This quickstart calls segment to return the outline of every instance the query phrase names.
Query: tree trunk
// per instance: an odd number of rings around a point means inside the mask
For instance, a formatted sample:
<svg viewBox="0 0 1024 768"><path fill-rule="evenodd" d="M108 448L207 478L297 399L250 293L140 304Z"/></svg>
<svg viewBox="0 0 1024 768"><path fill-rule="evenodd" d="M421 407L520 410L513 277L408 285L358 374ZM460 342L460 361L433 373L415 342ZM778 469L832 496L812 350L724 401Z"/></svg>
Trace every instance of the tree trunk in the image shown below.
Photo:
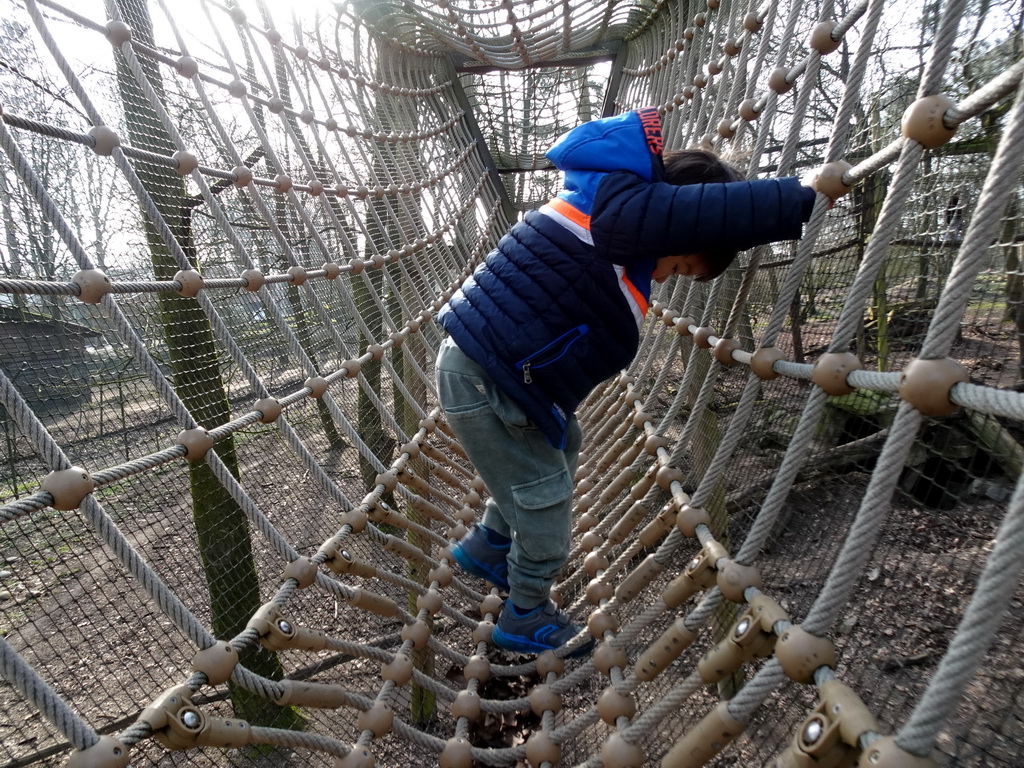
<svg viewBox="0 0 1024 768"><path fill-rule="evenodd" d="M204 461L189 464L190 484L198 545L209 591L212 628L216 638L228 639L243 631L249 619L261 605L258 580L247 518ZM230 408L219 368L218 356L210 323L196 300L165 292L158 294L159 311L177 393L198 423L209 429L229 421ZM118 88L124 107L128 137L132 146L169 157L175 149L158 118L120 55L116 55ZM194 249L190 230L189 201L182 178L169 168L139 161L134 168L179 243L189 251ZM292 709L282 709L232 684L232 701L237 715L251 722L289 727L302 721ZM152 222L145 220L145 231L156 280L171 280L180 267ZM153 46L152 26L145 0L114 0L138 40ZM283 672L277 657L258 646L242 654L239 661L255 673L278 680ZM231 437L219 442L215 451L236 478L239 474L238 460ZM155 66L143 58L142 63L150 82L163 99L162 82Z"/></svg>
<svg viewBox="0 0 1024 768"><path fill-rule="evenodd" d="M310 320L311 311L305 306L299 287L289 283L286 289L287 302L291 308L297 341L310 361L316 375L322 375L313 335L313 326ZM316 407L329 448L342 448L346 446L335 424L328 405L323 398L315 398ZM273 47L275 77L279 94L286 104L291 104L289 81L280 46ZM284 237L288 237L290 227L286 194L275 195L275 213L278 225ZM300 145L299 150L312 160L314 156L309 150L295 117L286 112L281 115L288 121ZM267 162L275 176L286 173L286 169L276 166L268 156ZM273 26L264 6L261 2L260 9L268 28ZM285 272L290 266L282 255L278 268ZM261 107L256 112L258 118L262 119L263 112Z"/></svg>

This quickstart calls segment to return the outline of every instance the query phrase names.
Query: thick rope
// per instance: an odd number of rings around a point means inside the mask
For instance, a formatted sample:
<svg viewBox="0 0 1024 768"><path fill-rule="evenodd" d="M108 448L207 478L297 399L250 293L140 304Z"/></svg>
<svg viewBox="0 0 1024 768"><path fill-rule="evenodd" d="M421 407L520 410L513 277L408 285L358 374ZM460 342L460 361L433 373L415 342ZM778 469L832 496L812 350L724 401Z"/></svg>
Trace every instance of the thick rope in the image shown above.
<svg viewBox="0 0 1024 768"><path fill-rule="evenodd" d="M82 720L59 696L7 643L0 635L0 675L39 710L50 723L78 750L88 749L99 741L99 735Z"/></svg>
<svg viewBox="0 0 1024 768"><path fill-rule="evenodd" d="M428 312L434 292L449 286L449 281L458 280L461 255L482 250L485 243L501 232L496 196L490 208L490 218L480 226L477 248L468 238L475 224L462 221L463 217L470 217L478 199L490 203L493 199L486 196L481 185L486 177L478 163L469 163L464 170L464 185L445 185L438 191L437 213L418 210L406 192L393 192L390 185L398 186L402 180L391 168L399 166L399 155L408 148L409 136L441 137L446 144L466 150L459 157L471 157L472 140L464 132L464 124L450 121L450 102L438 99L438 92L429 93L429 76L417 74L420 96L433 102L430 108L439 119L439 128L427 127L417 135L411 131L389 131L386 124L394 120L399 128L405 107L395 108L392 105L381 111L383 126L358 130L369 142L367 149L360 141L351 158L339 140L348 167L345 173L357 179L370 166L382 169L378 179L381 196L361 185L346 186L349 190L360 190L362 195L346 194L343 205L328 203L327 194L314 204L321 210L305 206L305 198L294 194L299 184L285 198L294 216L281 221L308 238L313 250L328 259L328 241L320 236L317 228L326 219L328 226L340 230L345 247L356 253L356 229L367 239L367 252L381 258L382 279L387 289L398 294L398 312L387 306L383 293L377 291L364 270L361 276L352 275L367 287L375 310L383 316L390 332L401 331L393 313L409 317ZM588 409L587 417L612 426L620 418L632 419L636 409L657 409L671 387L671 361L680 345L680 337L673 327L659 327L657 333L646 334L634 371L637 374L637 386L629 394L615 383ZM307 78L320 87L319 79L313 76L318 68L328 73L328 78L342 99L340 108L348 113L351 124L373 125L376 119L364 99L352 97L357 88L370 87L376 94L386 93L382 81L371 86L353 82L349 73L342 75L333 64L326 69L313 60L301 61L286 47L285 69L295 104L283 113L292 119L300 115L300 109L311 109L312 99L308 88L300 87ZM743 90L737 75L742 63L746 62L751 36L745 36L742 56L736 62L727 61L715 96L699 93L667 118L678 122L686 114L686 122L703 132L716 121L713 118L731 115L742 90L751 95L752 77ZM757 265L756 256L744 276L735 298L727 295L734 286L722 287L726 281L719 281L708 296L703 288L684 288L681 280L672 288L671 306L683 305L708 325L728 304L730 311L722 335L733 333L739 321ZM824 405L824 394L814 389L786 459L792 458L772 490L780 489L765 503L754 529L743 545L751 558L756 554L757 542L771 527L764 510L772 508L777 498L780 504L795 474L790 474L802 466L805 450ZM542 21L535 29L558 34L545 38L543 43L524 35L518 26L531 24L529 14L509 12L514 53L488 53L487 60L532 61L538 54L555 55L566 48L575 37L569 25L560 26L555 20ZM957 262L926 345L929 354L948 354L951 330L967 298L965 286L969 288L975 274L976 263ZM903 744L913 743L915 753L925 754L934 734L929 735L948 715L944 708L959 695L958 682L974 668L974 661L950 660L949 680L934 685L938 690L933 697L938 703L930 702L919 717L925 724L917 734L908 722ZM743 435L743 427L750 419L760 383L751 375L730 422L730 431L725 435L710 469L700 481L694 501L705 501ZM710 27L700 33L684 61L666 56L669 66L653 67L634 80L646 79L650 95L671 93L676 71L695 73L700 67L698 56L717 57L718 33L709 34ZM642 473L655 463L676 464L685 461L698 422L712 400L719 363L713 363L711 373L702 382L698 402L692 408L682 438L670 449L659 449L657 458L642 453L630 467ZM951 397L956 402L978 404L980 410L1020 418L1024 400L1018 393L999 392L966 383L954 388ZM113 326L124 339L169 406L174 409L175 395L112 298L104 300L102 309L113 312ZM284 559L292 559L299 556L294 546L265 519L253 500L232 479L214 455L209 456L224 484L230 487L252 522L271 541L271 545ZM891 494L892 474L903 465L902 459L916 428L915 415L898 416L893 428L900 435L886 445L894 467L888 474L880 472L869 490L873 503L878 502L881 509L887 503L887 492ZM147 472L181 457L182 447L173 447L93 473L99 488L142 472ZM309 137L300 129L293 119L282 120L282 130L311 178L318 174L320 159L328 153L319 133L311 130ZM649 734L661 720L678 710L679 704L696 690L688 680L671 691L675 706L665 706L663 699L641 713L633 724L618 723L621 733L631 738ZM354 508L310 450L305 449L298 435L284 420L279 421L280 429L296 454L301 455L301 465L346 509ZM876 537L885 513L881 517L858 517L857 536L849 540L850 552L844 551L843 579L855 578L857 569L872 546L872 536ZM349 745L327 737L286 734L260 728L259 737L266 743L277 743L341 756L347 753ZM239 262L251 268L253 262L223 210L203 179L207 169L199 169L193 175L208 203L219 230L229 238ZM773 662L769 662L733 703L736 712L748 714L782 679ZM287 253L291 265L299 265L298 250L293 251L270 206L265 205L262 188L270 186L268 180L256 180L246 191L261 217L269 223L274 238ZM683 388L677 388L665 415L650 419L642 426L633 426L626 433L628 441L644 434L669 434L676 415L687 407ZM237 348L230 328L211 320L222 348L230 352L253 391L261 396L267 390L241 349ZM294 360L299 359L308 373L316 370L294 336L289 336L287 323L268 289L260 290L260 296ZM427 369L440 334L434 323L426 322L422 329L427 366L406 348L403 352L413 374L424 384L428 399L434 395ZM626 646L638 640L643 630L664 617L665 605L657 601L639 611L613 640ZM558 727L550 713L544 715L544 727L559 740L575 740L598 723L594 707ZM971 238L971 249L966 240L960 254L984 254L999 216L983 215L980 207L968 235ZM841 602L848 587L842 579L827 585L828 599L821 597L815 609L819 613L809 617L806 625L827 628L837 598ZM899 374L859 371L849 377L851 385L880 392L893 392L898 389ZM445 745L443 740L396 720L396 737L415 743L436 754ZM713 588L686 617L686 624L694 629L704 624L721 602L721 594ZM329 395L326 400L333 416L340 416L344 430L374 467L384 471L386 465L362 445L357 430L348 423L336 398ZM664 568L678 562L678 552L684 546L682 534L674 528L656 550L656 559ZM39 509L53 498L43 493L7 505L0 510L0 520L14 518ZM474 756L485 764L499 765L523 758L523 747L505 750L474 749ZM282 693L279 685L238 669L236 677L246 687L272 699ZM473 55L479 47L488 45L487 30L497 22L468 25L460 39ZM640 58L648 61L677 49L673 43L666 48L653 33L637 44ZM114 293L180 289L180 285L156 281L116 282ZM889 162L901 151L900 168L912 166L920 156L907 141L899 140L882 152ZM554 684L561 693L583 684L594 669L586 662ZM251 411L233 418L231 422L211 431L218 439L238 432L258 419ZM317 585L325 595L342 599L352 598L351 587L318 574ZM684 21L678 6L669 6L667 11L653 10L644 22L645 27ZM454 34L447 13L423 12L440 41ZM978 595L985 630L977 632L982 639L995 630L989 626L999 601L987 595ZM133 159L166 162L166 158L153 158L128 147L115 153L115 161L127 175ZM370 391L371 403L382 419L401 440L405 438L383 399ZM456 690L418 672L413 676L418 683L447 701ZM529 703L520 698L508 702L483 701L484 710L500 713L522 711ZM465 663L467 657L433 636L429 647L454 664ZM784 323L787 304L781 300L776 304L776 313L761 341L774 340ZM841 156L840 133L851 121L847 112L838 116L827 156ZM742 12L740 2L727 0L717 9L723 24L734 24ZM789 70L794 80L806 75L808 80L814 78L817 56L814 53ZM39 283L38 293L48 292L48 295L76 295L77 287L69 283ZM330 343L348 357L343 337L335 332L327 313L318 312L318 321L326 325ZM592 18L602 31L614 28L612 3L595 10ZM874 236L884 242L869 253L874 258L866 269L881 268L879 259L893 233L880 227ZM262 30L246 21L238 24L240 40L255 48ZM36 293L35 281L0 281L0 289L10 293ZM597 530L607 530L615 520L633 502L624 498L603 517ZM423 594L424 588L397 574L386 574L382 580L411 592ZM985 88L986 98L1002 98L1012 77L1005 74ZM899 186L895 182L891 197L905 199L913 170L897 171ZM453 520L449 507L457 507L460 502L449 495L447 488L430 495L445 509L449 525ZM609 572L625 569L631 556L639 551L634 542L627 542ZM368 525L363 535L370 545L381 546L393 539L373 525ZM242 100L253 126L259 129L254 111L268 103L260 94ZM779 362L777 369L786 375L807 379L810 366ZM990 567L997 569L1005 579L1018 566L1003 562L997 549L990 559ZM290 601L296 592L294 583L284 583L272 598L280 606ZM798 289L802 268L793 265L780 297ZM44 196L36 195L40 207L59 230L59 212ZM217 3L203 4L215 29L228 10ZM575 550L570 560L576 567L565 584L575 586L586 578ZM621 670L613 670L612 684L626 689L640 684ZM94 518L106 537L115 537L116 528L108 532L98 509L86 502L85 512ZM426 414L428 404L416 401L407 388L402 390L395 397L405 399L420 415ZM653 508L660 505L667 492L653 487L641 500ZM445 604L444 611L464 629L474 624L465 614ZM861 2L840 24L840 31L848 29L867 7ZM496 674L530 673L531 665L491 667ZM245 631L231 642L238 647L248 647L258 639L252 631ZM215 79L200 75L195 85L204 99L205 83L215 88L226 87ZM386 681L376 692L376 701L389 700L394 695L394 685ZM692 376L706 350L693 350L686 376ZM808 230L821 226L824 213L822 200L819 201ZM237 289L241 285L237 278L221 278L221 283L211 282L211 287ZM456 582L452 589L469 599L480 599L468 586ZM271 93L277 94L275 79L257 51ZM833 346L842 347L850 338L847 326L833 337ZM170 58L138 46L138 53L172 65ZM301 402L306 392L294 392L280 399L286 406ZM41 446L48 458L56 461L55 467L65 460L59 450ZM792 140L785 142L782 165L788 168L794 147ZM410 73L388 70L394 82L413 81ZM802 259L805 266L811 257L811 245L798 247L798 261ZM374 504L381 497L382 487L371 490L362 504ZM396 383L400 381L386 353L384 359L385 371ZM409 527L439 544L443 539L425 528ZM429 232L436 242L429 261L425 259L427 241L424 236ZM759 132L755 152L760 157L769 130ZM375 697L353 694L353 702L369 707ZM982 102L973 94L958 107L976 108ZM766 111L773 112L778 100L772 93L765 98ZM176 413L180 423L190 424L191 418L182 406ZM89 144L79 133L60 136L61 139ZM303 290L311 303L319 296L308 282ZM338 167L331 163L328 172L340 183L343 181ZM385 238L380 244L369 234L374 224ZM270 153L275 149L270 138L260 134L260 141ZM964 640L968 656L976 653L977 643ZM60 234L71 246L76 242L69 228ZM204 293L202 300L208 315L217 315ZM859 314L864 297L850 299L857 306L849 314ZM343 368L327 373L330 382L344 375ZM455 484L455 496L466 490L466 478ZM698 531L701 544L712 539L706 528ZM271 283L290 282L290 276L272 275ZM145 736L145 728L134 727L127 732L141 738ZM408 622L418 617L400 610L400 621ZM414 492L403 485L398 492L407 500ZM352 535L351 528L344 526L338 536L340 540ZM871 275L858 278L858 286L871 285ZM225 152L239 154L230 141L224 141ZM79 264L88 263L88 257L83 251L75 256ZM348 306L359 324L362 320L358 307ZM562 5L567 17L575 7L566 0ZM392 43L404 51L411 47L406 43L393 39ZM738 362L749 363L749 353L736 354ZM118 556L130 562L132 550L120 551ZM901 205L892 202L891 218L896 218ZM606 487L608 478L596 477L597 488ZM812 90L809 82L797 92L801 97ZM466 723L459 723L455 733L465 735ZM937 51L949 53L946 37ZM320 116L311 124L319 129L325 126ZM446 223L443 211L458 210ZM444 448L451 445L440 435L436 442ZM938 82L931 66L927 75L927 80ZM411 286L407 296L398 291L402 284ZM357 743L369 743L367 733L360 734ZM674 483L672 492L679 499L681 485ZM855 62L850 77L855 78L861 72ZM429 162L439 163L440 154L428 155ZM396 223L395 233L386 230L388 221ZM193 639L199 646L207 639L197 634ZM108 539L112 549L122 546L113 538ZM372 199L380 200L380 207L370 204L360 207ZM401 160L401 168L410 168L412 161ZM585 764L596 766L601 761L594 757ZM331 47L325 45L322 51L325 61ZM609 405L608 413L603 413L599 402ZM961 113L947 114L948 119L959 119ZM849 80L846 94L851 95L853 79ZM145 191L133 185L141 200ZM316 563L323 564L325 557L318 553ZM947 33L951 22L943 20L943 28ZM686 379L686 391L696 382ZM352 217L352 223L343 218L343 211ZM444 173L454 172L458 165L452 165ZM18 176L30 178L22 168ZM780 48L785 57L789 44ZM360 261L368 268L374 261ZM352 237L345 233L347 228L353 229ZM758 51L767 53L767 43ZM657 295L667 296L667 287ZM769 6L768 14L774 13L774 5ZM753 68L759 71L764 59ZM231 181L229 173L220 177ZM135 52L124 52L131 59ZM663 17L673 14L667 23ZM165 611L174 611L162 603ZM367 652L365 658L377 658ZM442 461L430 466L444 466ZM90 26L102 31L101 25ZM765 113L762 120L772 119ZM616 608L614 600L607 605ZM55 54L62 67L67 67ZM227 138L227 130L219 127ZM125 47L135 49L136 43ZM372 224L367 228L364 219Z"/></svg>
<svg viewBox="0 0 1024 768"><path fill-rule="evenodd" d="M1006 516L995 539L995 545L952 643L910 719L899 732L897 741L904 749L922 756L930 754L939 731L952 716L969 677L980 662L1014 593L1024 562L1024 482L1019 481ZM950 276L947 282L921 352L921 358L945 355L956 333L955 323L968 299L968 278L972 281L981 267L988 245L999 226L1004 205L1017 186L1024 161L1019 149L1024 137L1024 86L1022 82L978 202L977 213L972 219Z"/></svg>

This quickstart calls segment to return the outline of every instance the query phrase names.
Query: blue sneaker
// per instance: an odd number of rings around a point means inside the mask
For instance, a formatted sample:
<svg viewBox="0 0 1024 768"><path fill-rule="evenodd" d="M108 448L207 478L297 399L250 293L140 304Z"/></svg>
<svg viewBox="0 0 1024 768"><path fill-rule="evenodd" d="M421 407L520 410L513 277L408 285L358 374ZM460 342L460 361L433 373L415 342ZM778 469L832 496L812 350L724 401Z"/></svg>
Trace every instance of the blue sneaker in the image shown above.
<svg viewBox="0 0 1024 768"><path fill-rule="evenodd" d="M508 568L506 558L511 546L511 540L481 525L474 525L466 535L450 549L455 560L466 572L485 580L505 591L509 591Z"/></svg>
<svg viewBox="0 0 1024 768"><path fill-rule="evenodd" d="M544 604L523 613L507 600L492 634L493 643L506 650L537 654L558 648L568 642L580 632L581 628L571 623L567 613L558 609L550 600ZM590 638L585 644L570 654L569 659L588 654L594 646L594 639Z"/></svg>

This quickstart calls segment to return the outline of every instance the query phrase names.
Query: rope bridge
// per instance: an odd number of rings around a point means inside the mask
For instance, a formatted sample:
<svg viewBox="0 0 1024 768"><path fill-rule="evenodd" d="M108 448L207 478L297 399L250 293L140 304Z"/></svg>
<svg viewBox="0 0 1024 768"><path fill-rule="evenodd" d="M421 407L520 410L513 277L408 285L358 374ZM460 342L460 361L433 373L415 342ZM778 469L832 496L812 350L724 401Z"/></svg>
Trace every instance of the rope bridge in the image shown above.
<svg viewBox="0 0 1024 768"><path fill-rule="evenodd" d="M1024 92L1020 6L1012 2L968 3L662 1L345 2L288 15L272 3L23 0L2 14L0 401L4 434L0 562L0 766L140 764L604 766L770 764L785 766L1016 766L1022 746L1019 652L1024 528L1022 200ZM668 146L710 148L754 176L807 175L819 193L802 241L754 249L708 286L677 277L657 288L634 365L595 391L578 412L587 438L576 481L575 536L556 599L587 630L563 649L534 658L503 653L488 642L503 601L496 590L454 568L448 548L478 516L487 493L437 407L431 368L442 337L434 315L518 216L554 195L559 177L543 154L559 134L582 121L653 104L662 112ZM590 657L564 660L588 635L600 641Z"/></svg>

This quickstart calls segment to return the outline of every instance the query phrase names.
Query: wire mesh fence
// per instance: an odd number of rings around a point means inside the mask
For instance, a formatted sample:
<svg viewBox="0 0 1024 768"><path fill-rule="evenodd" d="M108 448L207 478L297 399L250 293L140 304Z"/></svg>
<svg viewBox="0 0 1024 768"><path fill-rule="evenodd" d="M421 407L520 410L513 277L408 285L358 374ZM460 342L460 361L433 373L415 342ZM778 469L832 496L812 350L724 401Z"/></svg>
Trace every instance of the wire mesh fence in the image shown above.
<svg viewBox="0 0 1024 768"><path fill-rule="evenodd" d="M720 702L747 730L711 764L769 763L803 733L834 677L851 687L878 722L830 742L831 758L851 764L883 734L945 766L1013 766L1021 744L1018 565L1005 565L996 543L1014 541L1021 469L1021 166L1003 144L1020 118L1021 18L1017 5L687 2L348 4L285 13L274 4L121 0L104 4L27 1L3 12L0 135L0 358L3 436L0 483L0 766L55 764L113 734L133 764L400 765L635 764L603 748L622 741L659 760ZM442 335L433 315L518 216L555 196L562 181L544 153L573 124L651 105L660 107L667 147L715 150L748 177L815 173L824 161L846 160L845 194L820 199L803 241L756 248L708 286L674 278L656 293L633 368L595 392L579 411L588 437L577 485L576 537L557 592L574 617L615 614L614 628L595 630L606 651L546 681L534 662L485 643L497 607L484 584L446 568L447 547L477 515L483 488L437 409L431 370ZM839 655L804 684L782 683L770 651L741 650L736 670L710 675L706 661L744 622L744 602L765 596L784 618L756 636L765 642L804 622L832 638ZM901 374L923 355L959 361L951 414L932 414L900 393ZM946 93L961 123L951 139L928 149L900 135L901 116L921 95ZM732 603L706 580L689 600L668 604L683 577L729 567L715 553L760 570L760 585ZM858 362L847 387L825 392L812 364L850 350ZM681 659L650 676L642 663L670 632L698 635ZM228 640L240 662L230 682L195 655ZM973 598L1004 623L964 651ZM602 711L609 687L636 707L617 718ZM527 696L542 681L558 694L558 707L533 705ZM68 491L50 475L76 467L92 478ZM938 696L944 715L921 727L922 697ZM709 513L694 535L684 536L686 507ZM777 349L780 361L758 377L752 356ZM214 729L232 717L247 722L245 740ZM995 596L982 574L999 567L1005 595ZM960 689L944 659L974 670ZM834 48L810 32L831 19ZM551 737L561 758L534 753Z"/></svg>

